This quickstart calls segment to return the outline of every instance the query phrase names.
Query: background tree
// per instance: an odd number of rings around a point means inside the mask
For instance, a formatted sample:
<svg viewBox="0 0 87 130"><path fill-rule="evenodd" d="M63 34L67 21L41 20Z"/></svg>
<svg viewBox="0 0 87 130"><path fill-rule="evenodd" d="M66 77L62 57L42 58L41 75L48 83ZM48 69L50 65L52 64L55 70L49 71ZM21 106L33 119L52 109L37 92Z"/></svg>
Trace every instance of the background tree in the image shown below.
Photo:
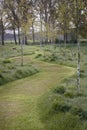
<svg viewBox="0 0 87 130"><path fill-rule="evenodd" d="M33 21L32 12L32 1L28 1L24 0L25 1L21 0L19 4L19 10L20 16L20 20L21 34L21 64L23 67L23 45L27 43L27 36L29 32L29 30L32 25L32 19Z"/></svg>
<svg viewBox="0 0 87 130"><path fill-rule="evenodd" d="M1 40L1 44L4 45L4 35L5 31L4 22L4 12L3 5L3 1L0 1L0 32Z"/></svg>

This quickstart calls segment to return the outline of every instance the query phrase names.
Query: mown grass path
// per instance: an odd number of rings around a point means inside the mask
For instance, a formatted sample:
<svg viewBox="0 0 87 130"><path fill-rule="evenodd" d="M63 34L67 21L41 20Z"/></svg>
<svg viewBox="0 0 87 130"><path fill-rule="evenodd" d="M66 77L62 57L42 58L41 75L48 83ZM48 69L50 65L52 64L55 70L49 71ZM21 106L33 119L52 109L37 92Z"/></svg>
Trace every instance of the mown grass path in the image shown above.
<svg viewBox="0 0 87 130"><path fill-rule="evenodd" d="M29 77L19 80L12 82L0 87L0 130L44 130L44 125L40 120L39 115L38 113L39 109L37 105L38 101L38 98L40 98L42 94L46 93L48 91L53 87L57 86L62 80L74 74L75 73L75 69L70 67L61 66L59 65L53 64L37 61L35 61L34 65L38 67L40 70L40 72L30 77Z"/></svg>

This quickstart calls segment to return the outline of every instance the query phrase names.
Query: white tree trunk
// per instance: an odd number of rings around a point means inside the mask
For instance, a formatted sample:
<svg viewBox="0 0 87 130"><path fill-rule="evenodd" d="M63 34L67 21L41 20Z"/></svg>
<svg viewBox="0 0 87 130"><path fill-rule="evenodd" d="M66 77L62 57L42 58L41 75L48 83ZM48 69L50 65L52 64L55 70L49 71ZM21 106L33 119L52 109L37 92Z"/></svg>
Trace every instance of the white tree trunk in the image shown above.
<svg viewBox="0 0 87 130"><path fill-rule="evenodd" d="M22 36L21 45L21 65L22 67L24 63L23 62L23 46L24 40L24 36Z"/></svg>
<svg viewBox="0 0 87 130"><path fill-rule="evenodd" d="M78 54L77 67L77 91L80 92L80 44L79 40L77 44L78 46Z"/></svg>

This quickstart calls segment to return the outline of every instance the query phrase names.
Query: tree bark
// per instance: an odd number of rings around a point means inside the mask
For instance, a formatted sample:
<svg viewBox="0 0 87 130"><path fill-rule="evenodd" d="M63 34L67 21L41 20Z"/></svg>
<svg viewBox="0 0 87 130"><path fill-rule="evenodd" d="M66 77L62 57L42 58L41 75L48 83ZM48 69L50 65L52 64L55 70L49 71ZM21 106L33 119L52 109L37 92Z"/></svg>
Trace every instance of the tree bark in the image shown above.
<svg viewBox="0 0 87 130"><path fill-rule="evenodd" d="M78 55L77 68L77 89L79 93L80 89L80 45L79 40L77 44L78 44Z"/></svg>
<svg viewBox="0 0 87 130"><path fill-rule="evenodd" d="M4 45L4 27L3 22L1 17L1 44Z"/></svg>
<svg viewBox="0 0 87 130"><path fill-rule="evenodd" d="M40 10L40 46L42 47L43 42L42 33L42 12Z"/></svg>
<svg viewBox="0 0 87 130"><path fill-rule="evenodd" d="M21 42L21 66L23 66L23 44Z"/></svg>
<svg viewBox="0 0 87 130"><path fill-rule="evenodd" d="M35 39L34 30L34 25L32 21L32 33L33 45L35 43Z"/></svg>
<svg viewBox="0 0 87 130"><path fill-rule="evenodd" d="M64 29L64 42L66 48L66 33Z"/></svg>
<svg viewBox="0 0 87 130"><path fill-rule="evenodd" d="M4 45L4 29L2 29L2 37L1 35L2 39L2 45Z"/></svg>
<svg viewBox="0 0 87 130"><path fill-rule="evenodd" d="M66 48L67 36L67 30L66 23L66 19L64 19L64 43ZM65 18L66 18L66 17L65 16Z"/></svg>
<svg viewBox="0 0 87 130"><path fill-rule="evenodd" d="M26 46L28 44L27 37L25 34L25 40L24 38L25 42L24 40Z"/></svg>
<svg viewBox="0 0 87 130"><path fill-rule="evenodd" d="M15 28L13 28L14 40L16 45L17 45L17 41L16 36Z"/></svg>
<svg viewBox="0 0 87 130"><path fill-rule="evenodd" d="M47 30L48 22L48 16L47 9L45 9L45 21L46 33L46 38L45 43L48 43L48 28Z"/></svg>
<svg viewBox="0 0 87 130"><path fill-rule="evenodd" d="M20 39L20 28L18 26L18 40L19 46L21 42Z"/></svg>
<svg viewBox="0 0 87 130"><path fill-rule="evenodd" d="M78 57L77 64L77 91L79 94L80 90L80 45L78 37L78 26L79 22L79 18L78 14L79 16L78 11L78 0L76 0L76 18L77 16L76 21L76 28L77 42L78 52L77 53L78 55L77 59Z"/></svg>

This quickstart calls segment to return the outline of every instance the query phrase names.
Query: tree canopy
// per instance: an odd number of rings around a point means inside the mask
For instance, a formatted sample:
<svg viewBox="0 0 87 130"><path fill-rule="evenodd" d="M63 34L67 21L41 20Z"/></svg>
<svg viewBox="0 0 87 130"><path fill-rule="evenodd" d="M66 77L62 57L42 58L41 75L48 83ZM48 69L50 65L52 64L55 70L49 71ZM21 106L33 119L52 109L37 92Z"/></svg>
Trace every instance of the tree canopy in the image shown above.
<svg viewBox="0 0 87 130"><path fill-rule="evenodd" d="M21 37L21 33L25 33L24 34L26 38L32 31L33 39L34 42L34 33L40 33L40 36L42 40L48 42L48 41L52 42L59 37L57 36L59 35L63 35L65 44L67 41L67 35L72 32L74 32L75 36L74 37L77 41L76 27L77 29L76 20L78 16L78 24L79 36L83 38L86 38L87 28L87 2L84 0L78 0L78 15L77 17L76 10L76 1L74 0L32 0L2 0L0 3L0 35L2 35L2 38L3 39L5 31L8 30L13 30L14 34L14 38L16 45L17 43L16 34L18 31L18 42L20 45ZM3 45L3 41L5 40L1 40ZM37 27L37 31L36 29Z"/></svg>

